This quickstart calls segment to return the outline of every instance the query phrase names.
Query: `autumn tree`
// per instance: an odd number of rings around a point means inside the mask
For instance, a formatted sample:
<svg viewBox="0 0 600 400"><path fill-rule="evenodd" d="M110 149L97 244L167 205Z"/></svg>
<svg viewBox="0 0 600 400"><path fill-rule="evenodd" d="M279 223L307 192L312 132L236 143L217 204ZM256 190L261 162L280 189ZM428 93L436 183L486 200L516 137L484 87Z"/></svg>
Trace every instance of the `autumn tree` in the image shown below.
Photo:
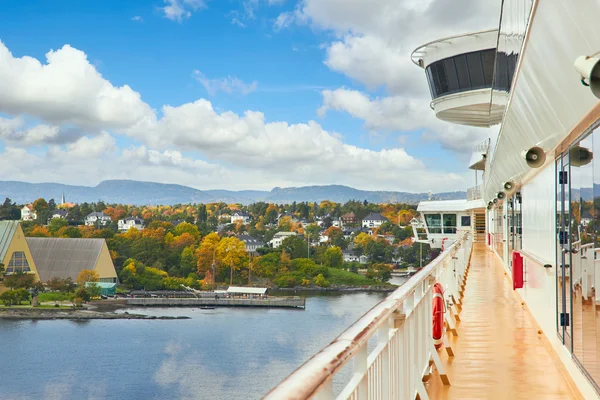
<svg viewBox="0 0 600 400"><path fill-rule="evenodd" d="M239 270L247 261L247 257L246 248L244 242L235 237L230 237L221 240L217 246L216 251L218 257L222 265L230 265L230 285L233 285L233 276L234 270Z"/></svg>
<svg viewBox="0 0 600 400"><path fill-rule="evenodd" d="M98 273L94 270L84 269L78 275L76 279L76 281L80 286L84 286L86 282L98 282L100 278Z"/></svg>
<svg viewBox="0 0 600 400"><path fill-rule="evenodd" d="M217 261L216 258L216 250L217 246L221 239L217 233L213 232L204 237L196 253L197 259L197 269L198 273L201 277L205 275L206 271L210 270L213 264L213 261ZM216 268L219 265L215 265Z"/></svg>
<svg viewBox="0 0 600 400"><path fill-rule="evenodd" d="M31 231L28 236L33 237L51 237L51 235L47 228L43 226L35 225Z"/></svg>
<svg viewBox="0 0 600 400"><path fill-rule="evenodd" d="M175 236L178 236L184 233L186 233L190 235L196 241L200 239L200 233L197 226L194 225L186 222L182 222L175 227L173 232Z"/></svg>

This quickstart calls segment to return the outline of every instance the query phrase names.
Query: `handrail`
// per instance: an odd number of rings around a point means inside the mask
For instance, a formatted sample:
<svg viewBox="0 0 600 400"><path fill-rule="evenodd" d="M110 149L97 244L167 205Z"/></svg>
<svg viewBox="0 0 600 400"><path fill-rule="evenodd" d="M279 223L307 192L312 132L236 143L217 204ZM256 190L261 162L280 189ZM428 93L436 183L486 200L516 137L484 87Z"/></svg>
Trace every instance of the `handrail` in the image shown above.
<svg viewBox="0 0 600 400"><path fill-rule="evenodd" d="M373 336L386 320L408 300L430 275L436 271L440 264L453 257L464 241L468 238L469 232L465 232L462 238L453 243L450 247L409 279L409 280L372 308L356 322L329 344L292 373L266 395L263 399L270 400L280 399L303 400L315 396L335 373L339 371L360 349L367 345L369 338Z"/></svg>

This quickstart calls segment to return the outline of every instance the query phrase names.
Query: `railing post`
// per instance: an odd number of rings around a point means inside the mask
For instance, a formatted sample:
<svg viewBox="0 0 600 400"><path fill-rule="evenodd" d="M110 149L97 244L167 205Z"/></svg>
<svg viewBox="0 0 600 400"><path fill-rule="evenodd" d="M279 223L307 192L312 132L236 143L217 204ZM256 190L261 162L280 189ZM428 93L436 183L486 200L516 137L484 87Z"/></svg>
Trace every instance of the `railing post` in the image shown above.
<svg viewBox="0 0 600 400"><path fill-rule="evenodd" d="M333 400L334 398L333 386L333 382L332 378L329 378L323 385L322 387L316 394L313 398L315 400Z"/></svg>
<svg viewBox="0 0 600 400"><path fill-rule="evenodd" d="M380 399L386 399L390 398L390 384L391 376L390 349L390 319L388 318L379 329L378 336L379 345L384 345L385 347L381 354L381 370L378 371L381 384L381 388Z"/></svg>
<svg viewBox="0 0 600 400"><path fill-rule="evenodd" d="M353 370L355 377L356 375L363 376L357 388L358 399L367 399L368 381L368 370L367 363L368 353L367 344L363 344L360 348L356 354L353 359Z"/></svg>

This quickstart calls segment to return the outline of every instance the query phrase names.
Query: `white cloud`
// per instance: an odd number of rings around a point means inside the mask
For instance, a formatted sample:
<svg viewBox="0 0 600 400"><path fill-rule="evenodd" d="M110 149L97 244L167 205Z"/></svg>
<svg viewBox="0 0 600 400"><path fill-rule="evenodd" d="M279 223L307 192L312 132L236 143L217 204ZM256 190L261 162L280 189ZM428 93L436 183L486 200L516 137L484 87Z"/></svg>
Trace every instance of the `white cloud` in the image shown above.
<svg viewBox="0 0 600 400"><path fill-rule="evenodd" d="M41 64L37 59L25 56L20 58L14 57L0 40L0 86L2 90L0 97L0 111L12 114L28 114L45 120L53 124L68 123L75 124L86 129L98 130L130 126L140 119L152 114L151 108L141 100L141 96L127 85L116 87L102 77L93 65L89 62L85 53L67 45L56 51L50 51L46 54L47 64Z"/></svg>
<svg viewBox="0 0 600 400"><path fill-rule="evenodd" d="M294 15L292 12L285 12L280 14L279 14L274 23L274 29L277 31L284 29L288 27L293 24L295 20Z"/></svg>
<svg viewBox="0 0 600 400"><path fill-rule="evenodd" d="M276 6L284 4L286 0L267 0L267 4L270 6Z"/></svg>
<svg viewBox="0 0 600 400"><path fill-rule="evenodd" d="M174 21L181 22L185 19L190 18L193 12L206 7L205 0L164 0L166 6L162 8L163 11L166 18Z"/></svg>
<svg viewBox="0 0 600 400"><path fill-rule="evenodd" d="M236 77L229 76L225 78L220 78L210 79L201 72L196 69L193 74L194 78L203 85L209 94L214 96L217 92L222 91L228 93L238 92L244 95L248 94L256 90L258 86L258 82L254 81L251 83L246 83Z"/></svg>
<svg viewBox="0 0 600 400"><path fill-rule="evenodd" d="M144 22L144 19L140 16L135 16L130 19L133 21L140 22Z"/></svg>
<svg viewBox="0 0 600 400"><path fill-rule="evenodd" d="M247 110L242 116L232 112L216 112L211 102L203 99L177 106L163 106L160 113L153 110L128 86L117 88L103 78L87 60L86 54L69 46L47 54L48 63L43 65L31 57L15 58L3 44L0 48L0 85L11 89L0 97L0 112L33 116L45 123L25 128L22 121L2 120L2 140L8 144L1 156L0 179L31 180L31 171L36 171L35 180L86 184L105 179L124 178L178 183L199 188L270 188L277 186L338 183L366 189L424 191L431 189L448 190L466 186L464 176L429 170L423 163L406 152L404 148L372 150L346 143L340 133L327 131L316 122L289 124L285 121L269 122L261 112ZM323 109L349 110L359 118L369 120L368 125L394 128L398 123L392 114L397 105L380 104L357 93L347 93L337 99L332 92ZM236 78L210 80L198 72L209 92L224 91L246 93L256 88L256 83L248 84ZM142 143L124 150L118 148L114 134L125 134ZM47 144L47 152L30 152L21 147L32 143ZM371 116L356 108L355 102L373 112ZM69 127L80 131L65 134ZM22 135L14 135L22 131L28 131Z"/></svg>
<svg viewBox="0 0 600 400"><path fill-rule="evenodd" d="M435 116L434 112L430 109L428 100L424 98L401 96L393 96L372 99L362 92L342 88L333 91L329 90L323 91L323 105L318 111L319 115L324 116L328 110L345 112L356 118L364 120L367 128L375 130L402 131L414 131L419 130L424 131L424 137L429 140L439 142L447 149L461 153L470 153L474 145L488 137L497 134L497 128L489 129L471 127L447 123L439 120Z"/></svg>
<svg viewBox="0 0 600 400"><path fill-rule="evenodd" d="M24 120L21 118L6 119L0 117L0 138L9 143L16 143L27 146L32 145L42 144L57 138L59 131L59 127L42 124L37 125L30 129L25 128Z"/></svg>

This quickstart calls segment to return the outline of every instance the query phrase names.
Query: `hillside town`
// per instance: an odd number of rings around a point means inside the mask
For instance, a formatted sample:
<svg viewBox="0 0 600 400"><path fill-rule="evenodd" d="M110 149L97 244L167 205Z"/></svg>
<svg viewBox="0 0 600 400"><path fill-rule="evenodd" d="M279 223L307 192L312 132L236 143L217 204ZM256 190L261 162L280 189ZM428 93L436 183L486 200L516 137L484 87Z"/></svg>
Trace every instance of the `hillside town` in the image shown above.
<svg viewBox="0 0 600 400"><path fill-rule="evenodd" d="M40 198L28 204L18 205L7 198L0 207L0 220L17 220L25 235L35 262L36 246L69 248L68 240L78 240L81 244L96 240L105 244L111 265L101 270L110 272L100 280L118 283L124 288L153 290L178 289L183 285L200 289L219 284L256 284L279 287L326 287L330 285L363 285L383 284L389 280L393 269L418 267L435 255L415 243L410 222L416 215L415 206L402 204L372 204L365 201L352 201L342 204L325 201L318 204L305 202L279 205L259 202L248 206L221 203L166 206L132 206L99 202L76 204L67 201L63 193L60 203ZM18 272L7 258L4 274ZM61 279L75 278L76 273L71 271L69 276L57 276ZM47 238L47 242L38 242L32 238ZM52 278L43 271L39 277ZM84 269L95 269L94 264Z"/></svg>

